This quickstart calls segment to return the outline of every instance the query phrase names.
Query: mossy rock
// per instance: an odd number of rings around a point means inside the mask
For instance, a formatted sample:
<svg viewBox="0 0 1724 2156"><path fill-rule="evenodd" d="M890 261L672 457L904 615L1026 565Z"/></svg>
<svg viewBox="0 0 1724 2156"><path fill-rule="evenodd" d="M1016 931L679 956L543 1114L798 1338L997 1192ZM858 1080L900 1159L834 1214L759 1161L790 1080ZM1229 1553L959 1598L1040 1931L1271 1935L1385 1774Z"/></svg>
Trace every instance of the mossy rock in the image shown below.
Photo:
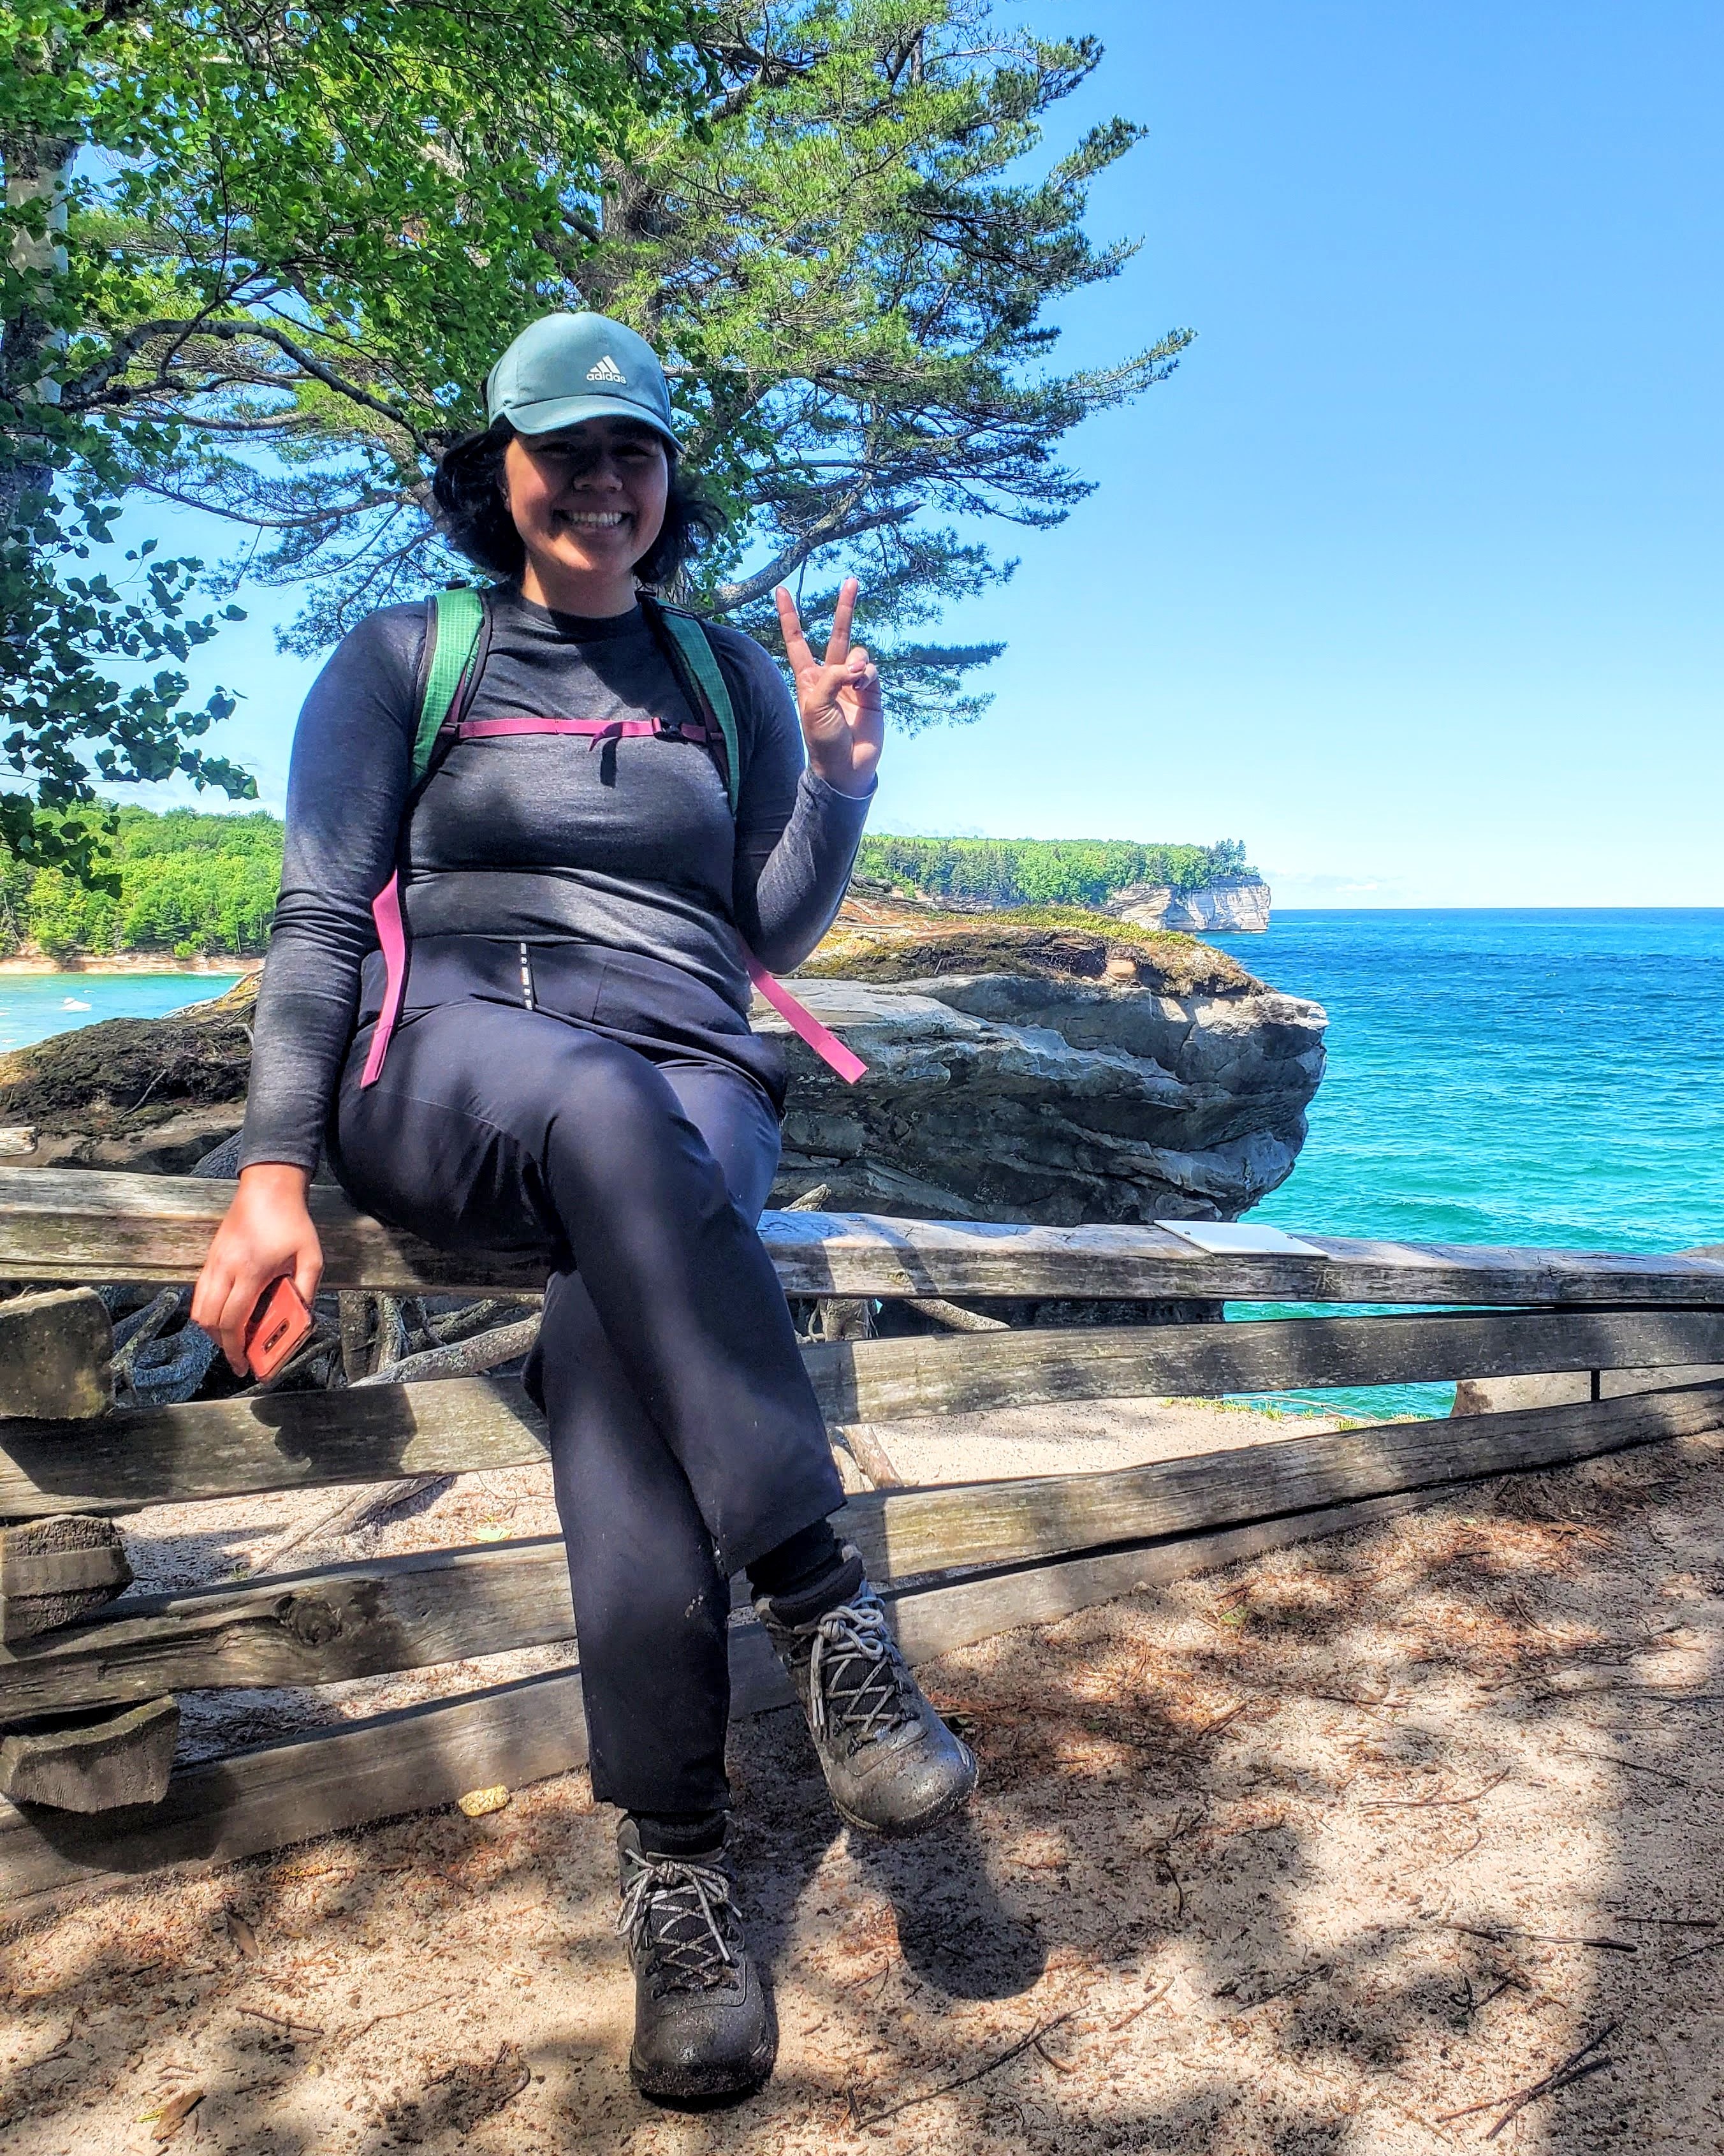
<svg viewBox="0 0 1724 2156"><path fill-rule="evenodd" d="M885 984L957 973L1018 973L1097 980L1111 978L1173 997L1261 993L1264 985L1229 955L1181 933L1148 930L1078 907L1023 908L973 915L907 905L895 899L880 905L848 904L833 931L798 973L803 978L853 979Z"/></svg>
<svg viewBox="0 0 1724 2156"><path fill-rule="evenodd" d="M246 1096L251 1053L250 1024L257 998L258 977L253 973L218 998L154 1019L113 1019L62 1034L0 1055L0 1124L31 1124L46 1138L72 1132L107 1137L144 1131L197 1108L239 1102Z"/></svg>

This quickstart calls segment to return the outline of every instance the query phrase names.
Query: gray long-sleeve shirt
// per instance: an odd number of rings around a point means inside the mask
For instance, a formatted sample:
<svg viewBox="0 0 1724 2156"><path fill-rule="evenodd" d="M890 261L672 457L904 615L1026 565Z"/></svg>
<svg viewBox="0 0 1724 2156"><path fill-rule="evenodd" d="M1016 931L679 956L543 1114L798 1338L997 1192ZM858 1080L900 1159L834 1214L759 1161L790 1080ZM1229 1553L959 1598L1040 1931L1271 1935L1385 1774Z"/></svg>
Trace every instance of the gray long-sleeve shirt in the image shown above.
<svg viewBox="0 0 1724 2156"><path fill-rule="evenodd" d="M771 971L799 963L829 927L847 884L869 806L806 772L796 710L776 665L750 638L721 625L710 631L735 709L740 748L740 803L733 819L714 757L700 745L643 735L595 745L582 736L525 734L455 742L418 796L404 834L425 609L406 604L374 613L343 642L316 682L301 714L290 767L284 880L259 998L241 1166L269 1160L313 1168L357 1011L361 963L377 943L371 903L398 866L409 936L462 934L544 942L576 941L643 955L682 968L746 1013L749 995L744 945ZM495 600L491 650L466 718L695 719L639 609L608 620L557 615L511 591Z"/></svg>

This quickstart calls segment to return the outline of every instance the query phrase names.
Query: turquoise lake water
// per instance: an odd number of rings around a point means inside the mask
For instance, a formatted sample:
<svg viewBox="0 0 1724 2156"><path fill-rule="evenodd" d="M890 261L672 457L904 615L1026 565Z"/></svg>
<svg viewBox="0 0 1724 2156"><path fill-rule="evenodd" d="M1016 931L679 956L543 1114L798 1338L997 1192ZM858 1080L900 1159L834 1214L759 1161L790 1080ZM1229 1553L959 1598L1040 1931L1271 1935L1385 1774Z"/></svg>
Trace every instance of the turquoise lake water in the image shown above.
<svg viewBox="0 0 1724 2156"><path fill-rule="evenodd" d="M1310 1137L1291 1177L1252 1217L1313 1233L1650 1252L1724 1240L1724 911L1546 911L1279 912L1266 935L1214 938L1275 987L1321 1001L1329 1012L1328 1071L1310 1114ZM1448 1389L1420 1386L1347 1397L1359 1411L1446 1412Z"/></svg>
<svg viewBox="0 0 1724 2156"><path fill-rule="evenodd" d="M198 973L77 973L0 976L0 1051L26 1045L53 1034L115 1018L158 1017L188 1004L219 996L238 979L238 974Z"/></svg>

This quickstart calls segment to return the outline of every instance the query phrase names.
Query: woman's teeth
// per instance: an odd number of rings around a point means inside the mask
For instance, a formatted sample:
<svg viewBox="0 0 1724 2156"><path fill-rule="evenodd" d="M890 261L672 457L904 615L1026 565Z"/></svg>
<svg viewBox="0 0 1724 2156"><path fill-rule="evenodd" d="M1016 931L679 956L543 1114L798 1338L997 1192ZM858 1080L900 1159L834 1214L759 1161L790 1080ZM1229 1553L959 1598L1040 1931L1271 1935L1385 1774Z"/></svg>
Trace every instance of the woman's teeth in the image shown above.
<svg viewBox="0 0 1724 2156"><path fill-rule="evenodd" d="M577 529L603 530L618 527L626 520L623 512L562 512L562 521Z"/></svg>

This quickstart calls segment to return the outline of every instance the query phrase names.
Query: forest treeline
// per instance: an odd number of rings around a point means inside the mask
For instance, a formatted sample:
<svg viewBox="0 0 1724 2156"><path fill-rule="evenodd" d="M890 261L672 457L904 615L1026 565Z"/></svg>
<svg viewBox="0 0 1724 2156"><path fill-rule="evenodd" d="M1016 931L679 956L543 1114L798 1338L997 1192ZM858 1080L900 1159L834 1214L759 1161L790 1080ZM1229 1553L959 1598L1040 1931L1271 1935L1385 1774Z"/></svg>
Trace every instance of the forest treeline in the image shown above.
<svg viewBox="0 0 1724 2156"><path fill-rule="evenodd" d="M53 956L166 952L182 957L261 954L265 947L281 874L284 825L269 813L204 814L184 808L161 814L129 806L119 810L104 870L118 880L118 893L88 886L60 870L8 859L0 866L0 957L31 946ZM988 906L1068 905L1096 906L1134 882L1166 884L1182 892L1249 872L1243 844L1229 840L1210 846L1104 842L967 839L882 836L865 837L857 871L935 897Z"/></svg>
<svg viewBox="0 0 1724 2156"><path fill-rule="evenodd" d="M117 829L107 840L110 858L98 865L118 878L118 894L87 886L56 868L37 868L12 857L0 869L0 956L32 944L54 957L159 951L181 956L259 954L265 946L281 875L284 824L269 814L213 814L180 809L161 814L130 806L117 811Z"/></svg>
<svg viewBox="0 0 1724 2156"><path fill-rule="evenodd" d="M1250 873L1244 843L1229 840L1210 846L1106 841L996 840L875 835L864 838L857 871L929 896L994 907L1064 904L1097 907L1124 888L1140 883L1168 886L1180 893Z"/></svg>

